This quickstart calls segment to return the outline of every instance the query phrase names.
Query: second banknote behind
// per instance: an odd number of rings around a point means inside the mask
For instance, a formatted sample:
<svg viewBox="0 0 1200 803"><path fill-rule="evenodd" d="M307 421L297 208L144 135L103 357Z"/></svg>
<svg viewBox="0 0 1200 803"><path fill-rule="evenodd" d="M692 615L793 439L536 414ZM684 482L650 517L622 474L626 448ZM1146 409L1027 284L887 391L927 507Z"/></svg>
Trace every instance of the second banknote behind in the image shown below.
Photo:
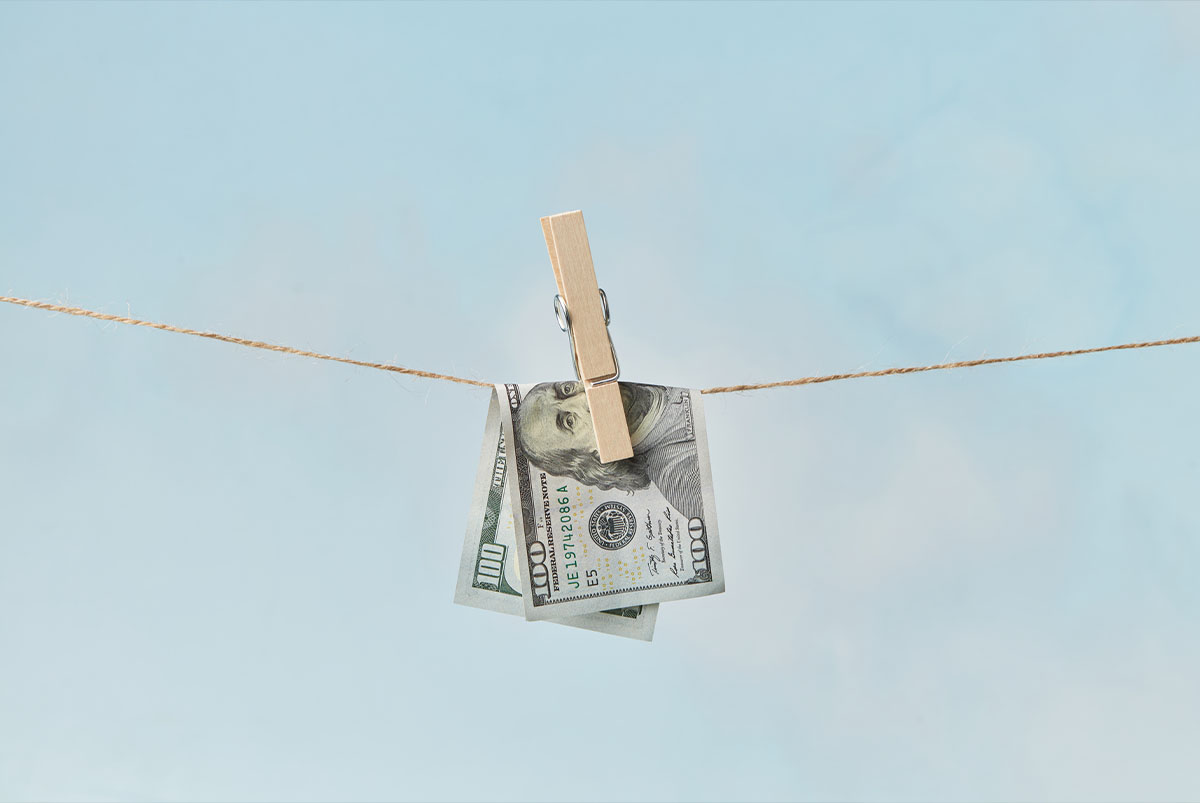
<svg viewBox="0 0 1200 803"><path fill-rule="evenodd" d="M620 388L635 454L631 459L600 463L583 384L571 381L530 385L496 385L511 474L509 481L526 619L555 619L609 609L697 597L725 590L701 397L698 391L622 382Z"/></svg>

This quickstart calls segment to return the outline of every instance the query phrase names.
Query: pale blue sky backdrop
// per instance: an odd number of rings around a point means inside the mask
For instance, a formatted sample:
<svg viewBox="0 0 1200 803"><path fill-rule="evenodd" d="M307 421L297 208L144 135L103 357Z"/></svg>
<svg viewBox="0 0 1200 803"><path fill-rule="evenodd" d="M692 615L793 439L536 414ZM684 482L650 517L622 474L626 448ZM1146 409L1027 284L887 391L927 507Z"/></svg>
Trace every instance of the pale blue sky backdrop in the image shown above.
<svg viewBox="0 0 1200 803"><path fill-rule="evenodd" d="M651 646L451 605L488 392L7 306L0 313L0 800L1175 800L1200 798L1200 599L1198 345L706 398L728 593L664 607ZM571 374L538 216L583 208L625 379L695 387L1200 334L1200 6L1165 4L6 4L0 5L0 292L493 381L557 380ZM544 713L564 705L574 716L556 725Z"/></svg>

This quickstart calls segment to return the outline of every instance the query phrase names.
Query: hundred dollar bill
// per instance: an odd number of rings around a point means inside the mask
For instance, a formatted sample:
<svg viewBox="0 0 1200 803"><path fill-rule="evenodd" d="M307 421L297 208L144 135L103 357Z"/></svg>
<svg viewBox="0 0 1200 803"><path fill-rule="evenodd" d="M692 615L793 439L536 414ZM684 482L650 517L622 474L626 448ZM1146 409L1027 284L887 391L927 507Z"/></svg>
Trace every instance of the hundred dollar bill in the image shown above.
<svg viewBox="0 0 1200 803"><path fill-rule="evenodd" d="M526 619L536 620L582 614L612 607L654 603L719 593L725 589L700 392L686 389L628 383L619 384L635 456L607 464L599 462L586 395L579 381L529 385L496 385L513 477L509 481L514 513Z"/></svg>
<svg viewBox="0 0 1200 803"><path fill-rule="evenodd" d="M499 403L494 393L488 412L483 445L455 595L455 603L517 615L525 614L521 593L523 583L517 559L515 528L508 483L512 473L502 429ZM637 605L556 619L559 623L590 630L648 641L652 638L659 605Z"/></svg>

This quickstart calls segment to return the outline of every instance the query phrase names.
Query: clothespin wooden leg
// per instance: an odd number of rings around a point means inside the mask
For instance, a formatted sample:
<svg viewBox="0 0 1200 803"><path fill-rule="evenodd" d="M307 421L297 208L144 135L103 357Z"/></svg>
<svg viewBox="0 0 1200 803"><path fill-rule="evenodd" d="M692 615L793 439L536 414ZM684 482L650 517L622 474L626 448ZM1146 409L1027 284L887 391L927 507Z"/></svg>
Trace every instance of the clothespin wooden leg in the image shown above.
<svg viewBox="0 0 1200 803"><path fill-rule="evenodd" d="M585 387L601 462L606 463L632 457L633 451L621 396L616 379L619 373L596 278L582 213L576 211L540 218L560 296L565 306L565 322L572 342L577 375Z"/></svg>

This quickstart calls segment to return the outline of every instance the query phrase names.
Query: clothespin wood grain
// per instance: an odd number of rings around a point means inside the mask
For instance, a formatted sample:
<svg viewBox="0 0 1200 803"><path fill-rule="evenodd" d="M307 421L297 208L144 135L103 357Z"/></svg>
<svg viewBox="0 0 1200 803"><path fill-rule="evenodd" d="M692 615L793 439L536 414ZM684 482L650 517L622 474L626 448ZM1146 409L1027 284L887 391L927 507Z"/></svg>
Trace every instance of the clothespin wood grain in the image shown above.
<svg viewBox="0 0 1200 803"><path fill-rule="evenodd" d="M632 457L633 451L621 395L617 381L618 369L592 260L582 212L574 211L540 218L560 296L566 308L566 324L570 329L577 373L584 386L592 418L600 461L606 463Z"/></svg>

